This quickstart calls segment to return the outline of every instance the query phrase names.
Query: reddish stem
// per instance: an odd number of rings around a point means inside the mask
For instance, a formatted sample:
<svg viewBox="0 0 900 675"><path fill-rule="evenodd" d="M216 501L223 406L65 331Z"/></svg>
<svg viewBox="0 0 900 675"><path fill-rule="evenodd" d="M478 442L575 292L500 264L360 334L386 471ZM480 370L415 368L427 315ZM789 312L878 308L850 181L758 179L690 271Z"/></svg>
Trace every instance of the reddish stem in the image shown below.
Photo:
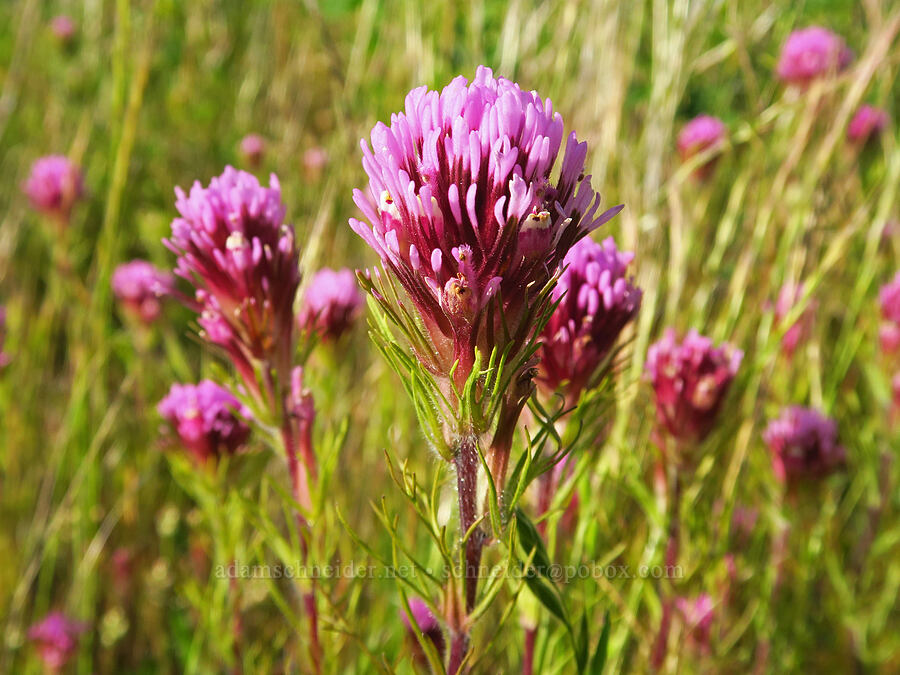
<svg viewBox="0 0 900 675"><path fill-rule="evenodd" d="M536 637L536 627L526 629L524 647L524 651L522 667L522 675L533 675L533 668L534 652Z"/></svg>
<svg viewBox="0 0 900 675"><path fill-rule="evenodd" d="M469 645L469 637L467 632L459 632L452 635L448 669L448 675L457 675L462 672L461 667L467 653Z"/></svg>

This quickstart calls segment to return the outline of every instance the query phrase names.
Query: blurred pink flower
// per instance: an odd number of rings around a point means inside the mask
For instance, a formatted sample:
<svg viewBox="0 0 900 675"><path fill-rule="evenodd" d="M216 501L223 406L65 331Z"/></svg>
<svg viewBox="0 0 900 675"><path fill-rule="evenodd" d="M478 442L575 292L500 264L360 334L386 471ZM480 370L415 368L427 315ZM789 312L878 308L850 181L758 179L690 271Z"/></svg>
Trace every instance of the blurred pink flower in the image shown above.
<svg viewBox="0 0 900 675"><path fill-rule="evenodd" d="M319 176L327 163L329 158L326 150L321 147L314 147L306 150L303 155L303 165L308 179L313 179Z"/></svg>
<svg viewBox="0 0 900 675"><path fill-rule="evenodd" d="M547 393L554 393L566 382L567 398L576 400L583 388L615 344L623 328L636 316L641 304L642 293L627 276L627 269L634 257L633 253L619 251L610 236L601 245L586 237L576 243L565 256L563 263L565 267L551 298L560 302L543 331L537 382Z"/></svg>
<svg viewBox="0 0 900 675"><path fill-rule="evenodd" d="M780 417L771 421L763 434L763 438L772 453L774 471L779 480L790 483L805 479L822 477L844 466L846 458L845 448L838 443L836 423L815 410L798 406L790 406L783 410Z"/></svg>
<svg viewBox="0 0 900 675"><path fill-rule="evenodd" d="M784 81L792 85L806 86L814 79L843 70L853 61L853 55L841 37L831 31L821 27L814 26L805 29L797 30L790 34L782 49L777 68L777 74Z"/></svg>
<svg viewBox="0 0 900 675"><path fill-rule="evenodd" d="M743 353L726 343L716 348L709 338L699 335L696 330L691 330L680 344L676 341L676 332L671 328L666 330L664 337L649 348L646 366L646 376L652 383L656 399L657 421L676 439L683 442L700 442L710 433L743 357Z"/></svg>
<svg viewBox="0 0 900 675"><path fill-rule="evenodd" d="M176 273L196 287L196 299L202 309L199 321L205 338L224 349L248 386L255 391L259 389L254 366L266 361L284 383L289 380L293 354L294 300L300 280L299 257L292 227L284 224L285 209L277 176L271 174L269 188L262 187L254 175L228 167L205 188L197 181L188 194L176 187L178 217L172 222L172 237L163 241L177 256Z"/></svg>
<svg viewBox="0 0 900 675"><path fill-rule="evenodd" d="M298 317L298 322L301 328L318 333L325 340L337 340L350 328L362 309L364 300L354 272L347 268L336 270L323 268L314 275L305 291L302 308Z"/></svg>
<svg viewBox="0 0 900 675"><path fill-rule="evenodd" d="M810 300L799 318L787 329L782 338L782 348L785 354L790 358L801 341L807 341L812 331L812 327L816 305L814 301ZM802 298L805 285L788 282L783 285L779 292L775 307L775 313L776 325L780 324Z"/></svg>
<svg viewBox="0 0 900 675"><path fill-rule="evenodd" d="M146 323L151 323L157 319L161 312L161 299L174 291L174 277L144 260L134 260L118 266L112 276L111 283L114 293L126 310Z"/></svg>
<svg viewBox="0 0 900 675"><path fill-rule="evenodd" d="M689 122L684 126L678 136L677 143L678 152L683 162L709 149L720 146L724 143L727 133L727 129L722 121L715 117L707 115L700 115ZM714 157L695 170L695 177L702 179L708 177L715 165L716 158Z"/></svg>
<svg viewBox="0 0 900 675"><path fill-rule="evenodd" d="M81 172L67 157L59 155L52 155L38 159L32 166L30 174L23 186L23 190L34 208L56 219L62 224L67 224L73 206L83 195L84 190Z"/></svg>
<svg viewBox="0 0 900 675"><path fill-rule="evenodd" d="M714 617L713 602L709 594L702 593L695 598L678 597L676 601L677 608L682 617L688 642L695 648L705 652L709 650L711 628Z"/></svg>
<svg viewBox="0 0 900 675"><path fill-rule="evenodd" d="M898 272L893 279L882 287L879 292L879 302L883 321L879 333L881 347L884 352L891 353L900 348L900 272Z"/></svg>
<svg viewBox="0 0 900 675"><path fill-rule="evenodd" d="M251 167L256 168L260 166L266 151L266 144L264 139L258 134L253 133L245 136L240 143L240 150L241 154Z"/></svg>
<svg viewBox="0 0 900 675"><path fill-rule="evenodd" d="M50 672L58 672L62 670L74 655L77 650L79 636L88 628L85 624L70 619L60 612L52 612L41 621L30 628L28 632L28 637L34 644L42 661Z"/></svg>
<svg viewBox="0 0 900 675"><path fill-rule="evenodd" d="M351 219L350 226L380 255L382 262L408 293L436 347L438 363L427 364L436 373L447 374L458 359L457 377L462 381L469 375L476 347L485 355L512 342L512 359L528 334L529 300L548 283L572 244L616 215L621 206L598 214L599 200L583 170L588 147L571 133L566 140L561 166L553 172L564 140L564 122L548 101L504 78L495 78L490 68L479 67L472 83L459 76L440 92L421 87L408 93L405 112L392 115L390 126L378 122L371 134L371 147L363 140L363 165L369 178L368 190L356 190L353 198L369 223ZM488 305L495 297L503 312L488 311Z"/></svg>
<svg viewBox="0 0 900 675"><path fill-rule="evenodd" d="M74 36L77 28L73 19L66 15L57 15L52 18L50 24L50 28L55 38L64 43L69 42Z"/></svg>
<svg viewBox="0 0 900 675"><path fill-rule="evenodd" d="M183 446L193 454L198 461L203 462L236 452L246 441L249 435L249 428L241 418L250 418L250 412L228 391L210 380L203 380L198 385L184 384L173 384L168 395L160 401L158 408L159 414L173 426Z"/></svg>
<svg viewBox="0 0 900 675"><path fill-rule="evenodd" d="M863 105L854 116L848 126L848 137L851 142L858 144L863 144L881 133L885 128L889 119L887 112L869 105Z"/></svg>

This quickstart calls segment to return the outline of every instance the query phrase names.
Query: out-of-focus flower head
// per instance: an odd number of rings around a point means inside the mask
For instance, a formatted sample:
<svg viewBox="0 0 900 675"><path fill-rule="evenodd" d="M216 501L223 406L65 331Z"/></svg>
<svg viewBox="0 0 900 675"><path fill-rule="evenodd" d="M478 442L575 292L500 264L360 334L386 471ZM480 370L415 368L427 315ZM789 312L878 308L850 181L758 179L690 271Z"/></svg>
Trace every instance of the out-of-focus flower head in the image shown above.
<svg viewBox="0 0 900 675"><path fill-rule="evenodd" d="M713 602L709 594L702 593L694 598L687 598L681 597L676 600L676 605L685 625L685 630L689 643L696 648L704 652L709 649L711 628L714 617Z"/></svg>
<svg viewBox="0 0 900 675"><path fill-rule="evenodd" d="M240 150L241 154L251 167L255 168L259 167L264 157L266 149L266 144L264 139L258 134L252 133L243 137L240 143Z"/></svg>
<svg viewBox="0 0 900 675"><path fill-rule="evenodd" d="M410 597L409 602L409 608L416 626L426 639L431 641L439 655L443 656L445 645L445 641L443 631L438 620L424 601L417 597ZM413 627L406 612L401 609L401 618L408 632L415 639ZM425 662L424 653L416 641L416 658L421 662Z"/></svg>
<svg viewBox="0 0 900 675"><path fill-rule="evenodd" d="M691 330L680 344L677 340L675 331L670 328L665 332L664 337L649 348L646 367L647 377L653 385L656 401L657 422L676 439L683 442L701 442L713 428L727 392L742 360L743 353L726 343L718 347L714 346L711 340Z"/></svg>
<svg viewBox="0 0 900 675"><path fill-rule="evenodd" d="M790 483L803 479L822 477L844 466L846 458L846 450L838 443L836 423L816 410L799 406L791 406L784 409L779 417L771 421L764 432L763 437L772 454L774 471L779 480Z"/></svg>
<svg viewBox="0 0 900 675"><path fill-rule="evenodd" d="M883 321L880 328L879 335L882 350L887 353L894 353L900 346L900 272L889 282L881 287L879 294L880 309Z"/></svg>
<svg viewBox="0 0 900 675"><path fill-rule="evenodd" d="M30 174L23 186L23 190L35 209L58 220L62 224L68 223L72 207L82 197L84 190L82 175L79 169L67 157L59 155L51 155L39 159L32 165Z"/></svg>
<svg viewBox="0 0 900 675"><path fill-rule="evenodd" d="M355 274L352 270L346 268L338 270L323 268L314 275L305 292L302 307L298 316L298 322L301 328L318 333L325 340L335 340L342 336L352 325L359 314L364 302Z"/></svg>
<svg viewBox="0 0 900 675"><path fill-rule="evenodd" d="M727 128L721 120L715 117L707 115L701 115L694 118L683 127L677 138L677 148L682 161L686 161L694 156L712 148L717 147L724 143L727 133ZM695 173L696 177L702 179L708 177L715 165L715 158L711 158L708 162L696 169Z"/></svg>
<svg viewBox="0 0 900 675"><path fill-rule="evenodd" d="M777 68L778 77L791 85L806 86L814 79L841 71L853 61L853 54L840 36L825 28L814 26L792 32L783 46Z"/></svg>
<svg viewBox="0 0 900 675"><path fill-rule="evenodd" d="M815 303L810 301L800 317L787 329L782 338L782 349L788 357L792 356L800 342L807 340L812 331L815 311ZM779 292L775 307L775 313L776 323L781 323L803 296L804 285L788 282L783 285Z"/></svg>
<svg viewBox="0 0 900 675"><path fill-rule="evenodd" d="M52 33L56 39L63 43L68 43L74 37L76 30L76 25L73 19L66 15L58 15L51 18L50 27Z"/></svg>
<svg viewBox="0 0 900 675"><path fill-rule="evenodd" d="M48 614L43 620L29 628L28 637L34 644L42 661L50 672L57 672L62 670L74 655L77 650L79 637L86 629L85 624L70 619L59 611Z"/></svg>
<svg viewBox="0 0 900 675"><path fill-rule="evenodd" d="M385 268L399 281L414 303L431 338L437 356L427 366L440 375L446 375L458 358L457 377L464 380L470 372L476 346L484 355L507 344L501 314L516 347L529 335L529 305L552 277L572 244L613 217L621 207L598 214L599 200L583 170L588 147L571 133L566 137L562 161L555 179L550 179L565 138L562 116L554 112L551 102L503 78L495 78L490 68L479 67L472 83L459 76L440 92L421 87L407 94L405 112L392 115L390 126L378 122L371 134L371 147L363 140L363 165L369 178L368 190L355 190L354 199L369 223L350 219L351 227L378 253ZM502 311L488 311L495 298Z"/></svg>
<svg viewBox="0 0 900 675"><path fill-rule="evenodd" d="M303 155L303 164L307 179L313 179L318 178L321 174L329 159L328 152L323 148L318 146L307 149Z"/></svg>
<svg viewBox="0 0 900 675"><path fill-rule="evenodd" d="M151 323L159 317L162 308L161 299L171 294L174 289L174 276L159 269L149 262L142 260L134 260L118 266L112 275L111 284L114 293L126 310L146 323Z"/></svg>
<svg viewBox="0 0 900 675"><path fill-rule="evenodd" d="M864 144L869 140L879 135L886 128L889 118L886 111L869 105L863 105L855 114L848 126L847 134L850 141L857 144Z"/></svg>
<svg viewBox="0 0 900 675"><path fill-rule="evenodd" d="M228 391L211 380L203 380L198 385L184 384L173 384L168 394L158 405L159 414L172 425L184 447L202 462L236 452L246 441L249 435L249 428L242 418L250 418L250 412Z"/></svg>
<svg viewBox="0 0 900 675"><path fill-rule="evenodd" d="M552 295L553 301L561 300L543 331L543 342L540 352L538 383L546 391L554 393L565 381L569 398L577 398L584 386L613 347L623 329L637 314L640 308L642 293L627 276L627 269L634 257L633 253L619 251L610 236L601 245L586 237L576 243L569 251L563 261L565 268Z"/></svg>
<svg viewBox="0 0 900 675"><path fill-rule="evenodd" d="M300 280L299 259L293 229L284 223L285 210L277 177L273 173L268 187L263 187L252 174L227 167L222 175L212 179L207 188L196 182L188 194L176 187L176 206L181 216L172 222L172 237L164 242L177 256L176 274L191 282L196 287L196 299L202 309L199 321L205 338L224 349L249 387L256 389L255 365L264 361L272 366L283 382L288 381L293 353L293 304Z"/></svg>

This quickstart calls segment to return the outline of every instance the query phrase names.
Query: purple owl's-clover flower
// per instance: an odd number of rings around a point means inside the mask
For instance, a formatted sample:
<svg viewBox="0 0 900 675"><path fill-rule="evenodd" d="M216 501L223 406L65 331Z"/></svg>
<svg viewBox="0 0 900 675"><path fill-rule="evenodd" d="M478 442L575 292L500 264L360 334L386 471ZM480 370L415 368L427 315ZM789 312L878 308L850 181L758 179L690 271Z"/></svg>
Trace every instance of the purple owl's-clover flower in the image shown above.
<svg viewBox="0 0 900 675"><path fill-rule="evenodd" d="M896 352L900 347L900 271L890 282L881 287L879 294L880 309L883 320L879 332L880 343L883 351L889 354Z"/></svg>
<svg viewBox="0 0 900 675"><path fill-rule="evenodd" d="M439 655L443 658L443 654L445 650L445 640L443 631L440 623L426 603L419 597L409 597L409 609L416 626L426 639L431 641ZM400 615L409 635L415 639L415 633L409 617L406 612L401 609ZM424 664L426 660L424 652L416 640L415 654L417 661Z"/></svg>
<svg viewBox="0 0 900 675"><path fill-rule="evenodd" d="M696 649L706 653L709 649L711 629L714 616L713 601L710 595L706 593L702 593L694 598L679 597L676 601L676 606L682 617L689 643Z"/></svg>
<svg viewBox="0 0 900 675"><path fill-rule="evenodd" d="M436 350L436 362L426 363L435 373L446 376L457 359L461 362L456 374L462 382L470 373L476 347L484 354L504 345L500 312L488 312L488 304L496 298L512 337L529 333L523 322L530 301L549 281L572 244L616 215L619 206L597 215L599 200L583 170L588 147L571 133L567 138L558 177L553 184L550 178L564 139L562 116L554 112L551 103L503 78L495 78L489 68L479 67L471 84L460 75L440 92L421 87L407 94L405 112L392 115L390 126L378 122L371 134L372 149L363 141L363 165L369 178L368 190L354 192L354 200L369 222L350 221L351 227L380 255L383 265L397 278L417 308Z"/></svg>
<svg viewBox="0 0 900 675"><path fill-rule="evenodd" d="M856 113L849 123L847 131L848 138L852 143L860 145L864 144L871 139L877 137L886 127L889 120L889 117L886 111L869 105L863 105Z"/></svg>
<svg viewBox="0 0 900 675"><path fill-rule="evenodd" d="M611 351L624 327L636 316L641 304L642 292L627 278L627 269L634 257L633 253L619 251L611 237L599 244L588 238L580 240L567 253L563 262L565 268L552 294L553 301L561 300L542 333L543 340L537 382L545 392L554 393L566 382L567 399L574 403L597 368Z"/></svg>
<svg viewBox="0 0 900 675"><path fill-rule="evenodd" d="M847 451L838 443L836 423L815 410L798 406L791 406L784 409L780 417L770 422L763 434L763 438L772 453L774 471L777 478L783 482L792 483L802 479L823 477L844 466Z"/></svg>
<svg viewBox="0 0 900 675"><path fill-rule="evenodd" d="M781 344L785 354L790 358L800 343L808 338L812 330L815 310L815 304L810 302L800 317L784 333ZM774 309L776 323L781 323L803 296L804 284L789 283L783 285L779 292Z"/></svg>
<svg viewBox="0 0 900 675"><path fill-rule="evenodd" d="M112 275L111 284L114 293L127 311L145 323L151 323L159 317L162 309L161 299L174 293L174 276L159 269L149 262L142 260L135 260L118 266Z"/></svg>
<svg viewBox="0 0 900 675"><path fill-rule="evenodd" d="M293 303L300 280L298 253L292 228L284 223L285 210L277 177L272 174L269 187L263 187L253 175L227 167L222 175L212 179L207 188L196 182L188 194L176 187L176 206L181 216L172 222L172 237L164 242L177 256L176 273L196 286L196 299L202 309L199 320L205 339L223 348L249 387L258 390L254 367L265 361L279 376L281 382L289 382L293 352Z"/></svg>
<svg viewBox="0 0 900 675"><path fill-rule="evenodd" d="M40 657L49 672L60 672L72 658L78 648L78 638L87 628L85 624L70 619L60 612L52 612L39 622L31 627L28 632L28 639L34 643Z"/></svg>
<svg viewBox="0 0 900 675"><path fill-rule="evenodd" d="M646 367L647 377L654 387L658 423L680 442L700 442L710 433L744 354L726 343L716 348L710 339L691 330L680 345L676 340L676 332L669 328L662 339L649 348Z"/></svg>
<svg viewBox="0 0 900 675"><path fill-rule="evenodd" d="M67 157L59 155L51 155L39 159L33 164L28 178L23 186L23 190L35 209L53 218L63 225L67 224L74 204L83 196L84 188L81 172Z"/></svg>
<svg viewBox="0 0 900 675"><path fill-rule="evenodd" d="M727 133L727 128L721 120L715 117L707 115L700 115L686 124L678 135L677 142L677 148L682 161L683 162L710 149L720 146L724 143ZM694 175L699 179L703 179L709 176L715 166L715 156L707 162L697 168Z"/></svg>
<svg viewBox="0 0 900 675"><path fill-rule="evenodd" d="M792 32L782 48L777 68L777 76L788 84L805 87L815 79L844 70L853 61L853 54L841 37L831 31L821 27L814 26Z"/></svg>
<svg viewBox="0 0 900 675"><path fill-rule="evenodd" d="M298 317L298 323L302 329L318 333L323 340L334 341L347 332L361 311L364 301L354 272L346 268L339 270L323 268L314 275L305 292L302 307Z"/></svg>
<svg viewBox="0 0 900 675"><path fill-rule="evenodd" d="M228 391L211 380L203 380L198 385L184 384L173 384L168 394L158 405L158 413L172 425L184 447L201 463L235 453L246 441L249 435L249 428L241 418L250 418L250 412Z"/></svg>

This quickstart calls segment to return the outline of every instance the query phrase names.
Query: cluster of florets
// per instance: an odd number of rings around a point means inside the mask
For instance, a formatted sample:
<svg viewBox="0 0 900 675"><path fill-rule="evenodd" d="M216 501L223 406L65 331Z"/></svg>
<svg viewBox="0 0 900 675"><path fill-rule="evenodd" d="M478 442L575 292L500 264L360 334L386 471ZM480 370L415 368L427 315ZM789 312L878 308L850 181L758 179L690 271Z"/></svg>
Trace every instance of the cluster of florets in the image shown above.
<svg viewBox="0 0 900 675"><path fill-rule="evenodd" d="M312 277L305 292L301 310L298 316L298 323L301 329L317 333L324 340L334 341L347 332L361 311L364 301L354 272L346 268L338 270L323 268Z"/></svg>
<svg viewBox="0 0 900 675"><path fill-rule="evenodd" d="M582 239L571 248L564 260L564 270L551 297L559 303L542 334L538 383L544 390L552 393L565 385L567 398L576 399L597 368L610 353L624 327L636 316L641 304L642 293L627 276L628 267L634 257L633 253L619 251L610 236L601 245L588 238Z"/></svg>
<svg viewBox="0 0 900 675"><path fill-rule="evenodd" d="M235 453L246 441L249 435L249 428L245 422L250 416L250 412L228 391L210 380L203 380L198 385L182 384L173 384L167 396L158 405L159 414L172 425L182 445L201 463Z"/></svg>
<svg viewBox="0 0 900 675"><path fill-rule="evenodd" d="M845 69L853 61L853 54L846 45L843 39L828 29L816 26L791 32L782 49L777 68L777 74L784 81L793 85L806 86L816 79Z"/></svg>
<svg viewBox="0 0 900 675"><path fill-rule="evenodd" d="M647 376L654 388L658 423L676 439L683 442L700 442L711 432L744 353L726 344L716 347L709 338L700 335L692 329L681 343L677 342L675 331L669 328L662 339L650 347L646 364Z"/></svg>
<svg viewBox="0 0 900 675"><path fill-rule="evenodd" d="M816 410L799 406L790 406L783 410L781 416L770 422L762 436L772 452L774 472L780 481L793 482L797 480L824 476L844 466L846 458L846 450L838 443L836 423Z"/></svg>
<svg viewBox="0 0 900 675"><path fill-rule="evenodd" d="M504 343L504 324L513 338L521 341L529 329L528 306L555 273L567 251L579 239L611 218L619 208L597 215L599 200L584 172L586 144L578 143L573 132L567 138L557 180L550 179L564 140L563 120L549 102L480 66L472 83L459 76L439 93L422 86L407 95L405 112L392 115L390 127L380 122L371 133L372 149L363 141L363 165L369 177L368 191L354 191L355 201L370 223L351 220L351 227L379 254L386 269L399 281L415 305L435 347L436 359L426 365L439 374L447 375L456 360L460 360L459 375L466 377L476 346L485 354ZM502 310L491 313L489 304Z"/></svg>
<svg viewBox="0 0 900 675"><path fill-rule="evenodd" d="M174 290L174 276L161 270L145 260L134 260L118 266L112 275L111 284L114 293L127 311L145 323L151 323L158 318L162 310L162 299L172 294Z"/></svg>
<svg viewBox="0 0 900 675"><path fill-rule="evenodd" d="M176 273L196 286L196 299L202 310L199 320L205 338L224 349L249 386L256 386L255 366L264 361L287 380L293 355L293 303L300 280L298 253L292 228L284 224L285 210L277 177L271 175L269 187L263 187L253 175L227 166L224 173L211 181L207 188L196 182L187 195L178 187L176 206L181 216L172 222L172 236L164 243L178 255Z"/></svg>

